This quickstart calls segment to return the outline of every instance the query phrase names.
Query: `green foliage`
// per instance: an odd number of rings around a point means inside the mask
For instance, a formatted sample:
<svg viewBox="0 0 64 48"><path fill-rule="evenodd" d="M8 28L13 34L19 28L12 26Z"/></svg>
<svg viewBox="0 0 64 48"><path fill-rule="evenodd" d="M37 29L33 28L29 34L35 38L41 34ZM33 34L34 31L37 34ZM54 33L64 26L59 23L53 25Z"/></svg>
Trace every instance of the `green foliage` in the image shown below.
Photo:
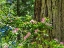
<svg viewBox="0 0 64 48"><path fill-rule="evenodd" d="M52 40L51 42L49 38L48 30L51 30L52 29L52 26L50 25L50 23L49 23L49 19L47 18L45 19L43 18L43 20L41 21L41 22L38 22L32 19L31 16L26 15L25 17L18 17L17 15L16 17L12 16L9 17L9 16L0 16L0 22L1 22L1 25L0 25L1 27L0 28L4 28L5 25L11 27L12 30L9 29L5 32L0 31L1 35L2 33L6 33L4 34L5 36L1 36L1 43L3 45L4 43L7 43L8 44L8 46L12 46L14 48L14 47L17 47L17 48L26 48L27 47L27 48L42 48L42 47L46 47L47 48L47 47L50 47L50 48L60 48L60 47L63 48L64 46L55 41L55 40ZM15 45L12 44L14 42ZM44 19L45 21L43 21ZM17 36L20 35L20 36ZM27 38L26 38L27 35ZM43 22L42 21L43 21ZM48 24L47 24L48 23ZM19 38L18 37L19 37Z"/></svg>
<svg viewBox="0 0 64 48"><path fill-rule="evenodd" d="M19 17L15 14L17 13L17 9L16 6L17 8L16 3L17 3L16 0L14 0L12 4L8 4L7 5L6 0L0 0L1 4L0 2L1 9L0 7L0 48L64 48L63 43L62 41L59 45L59 42L54 40L55 39L50 40L50 36L48 31L51 30L52 30L52 24L50 24L49 18L43 17L45 18L42 18L41 22L37 22L37 21L32 19L32 17L34 9L34 0L21 0L19 3L19 7L21 8L19 8L21 16ZM14 16L15 15L17 16Z"/></svg>
<svg viewBox="0 0 64 48"><path fill-rule="evenodd" d="M51 26L48 18L44 19L43 17L43 20L40 22L38 22L32 19L31 16L26 15L25 17L21 17L15 16L17 17L11 16L0 16L0 22L1 26L0 24L1 27L0 28L5 29L7 29L6 26L10 27L8 28L9 29L4 32L0 31L0 33L2 36L0 38L1 38L0 41L1 45L4 46L6 45L2 45L6 43L9 48L11 46L13 48L15 47L16 48L43 48L41 47L49 48L47 47L54 48L61 48L59 47L63 48L64 46L60 44L54 40L51 40L50 42L48 30L51 30L52 28L52 26ZM3 35L3 33L4 33L4 34Z"/></svg>
<svg viewBox="0 0 64 48"><path fill-rule="evenodd" d="M20 16L26 16L26 14L32 16L34 15L34 1L36 0L24 0L26 1L22 0L19 0L19 1L18 5L19 4L18 8L19 6L19 12ZM15 16L17 13L17 0L16 1L15 0L13 4L15 4L14 9L15 14L16 12Z"/></svg>
<svg viewBox="0 0 64 48"><path fill-rule="evenodd" d="M6 0L1 0L0 3L1 1L0 6L0 15L6 16L10 16L15 15L16 17L17 14L17 1L12 1L12 4L11 5L6 2ZM26 16L26 14L32 16L34 15L34 0L29 1L31 0L22 1L18 0L21 1L19 3L19 7L18 5L19 9L19 12L18 12L20 15L21 16Z"/></svg>

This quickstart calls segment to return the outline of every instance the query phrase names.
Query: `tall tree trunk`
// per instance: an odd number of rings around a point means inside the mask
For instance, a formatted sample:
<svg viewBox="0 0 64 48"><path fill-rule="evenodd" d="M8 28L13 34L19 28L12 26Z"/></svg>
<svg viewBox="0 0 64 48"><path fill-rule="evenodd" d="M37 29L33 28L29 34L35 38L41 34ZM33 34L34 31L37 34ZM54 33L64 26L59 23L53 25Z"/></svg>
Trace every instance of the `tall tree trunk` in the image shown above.
<svg viewBox="0 0 64 48"><path fill-rule="evenodd" d="M53 26L53 27L52 31L49 32L51 37L52 35L51 35L52 33L54 37L58 39L60 41L58 42L63 41L64 41L64 16L63 18L64 14L64 0L35 0L35 9L34 18L38 21L40 21L42 17L45 17L43 16L48 17L49 17L51 22Z"/></svg>
<svg viewBox="0 0 64 48"><path fill-rule="evenodd" d="M37 19L35 20L40 21L41 12L41 8L42 0L35 0L35 5L34 12L35 10L34 15L34 19Z"/></svg>

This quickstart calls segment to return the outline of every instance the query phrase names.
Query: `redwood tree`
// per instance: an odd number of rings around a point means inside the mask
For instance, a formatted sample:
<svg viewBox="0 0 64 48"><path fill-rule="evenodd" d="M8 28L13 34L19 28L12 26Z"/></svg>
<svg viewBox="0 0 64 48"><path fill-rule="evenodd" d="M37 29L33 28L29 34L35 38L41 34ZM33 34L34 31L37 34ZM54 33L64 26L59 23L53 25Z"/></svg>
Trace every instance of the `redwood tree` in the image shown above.
<svg viewBox="0 0 64 48"><path fill-rule="evenodd" d="M64 41L64 0L35 0L35 7L34 12L35 10L34 15L34 19L37 19L35 20L40 21L42 17L45 17L43 16L48 17L49 17L51 24L52 22L53 27L52 31L49 33L52 33L54 37L58 39L60 41L58 42L63 41ZM50 36L52 36L51 34Z"/></svg>

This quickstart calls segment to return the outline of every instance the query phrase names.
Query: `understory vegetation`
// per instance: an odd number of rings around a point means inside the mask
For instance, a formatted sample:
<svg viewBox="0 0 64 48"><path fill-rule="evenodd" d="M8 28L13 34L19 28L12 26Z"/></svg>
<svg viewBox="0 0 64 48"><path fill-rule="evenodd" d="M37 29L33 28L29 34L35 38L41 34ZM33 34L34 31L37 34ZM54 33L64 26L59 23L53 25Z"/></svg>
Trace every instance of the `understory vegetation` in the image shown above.
<svg viewBox="0 0 64 48"><path fill-rule="evenodd" d="M20 14L22 15L18 16L20 15L17 15L16 11L17 13L16 9L17 11L16 6L17 1L14 0L14 3L10 4L12 5L8 4L6 6L6 1L5 0L1 0L0 3L1 1L0 6L0 48L64 48L63 43L64 45L64 42L59 42L57 38L52 39L50 40L49 30L52 30L53 28L53 27L48 17L43 17L40 22L37 21L33 19L34 12L33 14L34 6L34 1L29 0L21 2L20 5L21 9L18 10L20 10Z"/></svg>

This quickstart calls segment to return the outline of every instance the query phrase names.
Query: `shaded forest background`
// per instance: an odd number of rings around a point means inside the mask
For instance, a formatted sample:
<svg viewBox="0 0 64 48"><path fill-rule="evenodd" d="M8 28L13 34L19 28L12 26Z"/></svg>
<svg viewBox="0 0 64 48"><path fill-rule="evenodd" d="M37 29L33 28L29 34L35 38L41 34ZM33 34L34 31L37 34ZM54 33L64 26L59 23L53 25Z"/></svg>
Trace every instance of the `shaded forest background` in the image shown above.
<svg viewBox="0 0 64 48"><path fill-rule="evenodd" d="M0 8L3 12L7 12L7 13L4 13L6 16L8 13L13 14L13 15L24 16L27 14L27 15L30 15L33 16L34 15L34 2L36 1L32 0L31 2L30 0L1 0L2 2L0 3ZM8 10L5 10L7 8ZM4 10L4 11L3 10Z"/></svg>

